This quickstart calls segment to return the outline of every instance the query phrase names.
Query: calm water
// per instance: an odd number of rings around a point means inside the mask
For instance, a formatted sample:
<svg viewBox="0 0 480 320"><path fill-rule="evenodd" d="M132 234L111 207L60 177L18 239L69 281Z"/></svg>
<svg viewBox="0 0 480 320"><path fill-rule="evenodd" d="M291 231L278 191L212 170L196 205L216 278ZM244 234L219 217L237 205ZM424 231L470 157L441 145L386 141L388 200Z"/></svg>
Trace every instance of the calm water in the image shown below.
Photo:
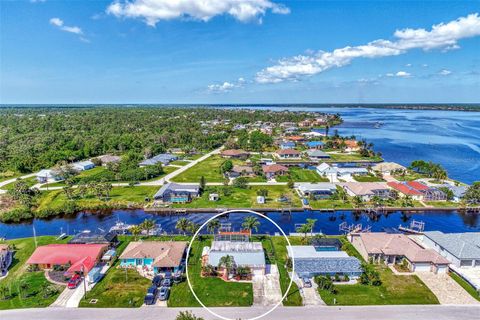
<svg viewBox="0 0 480 320"><path fill-rule="evenodd" d="M386 228L397 228L399 224L408 225L411 220L424 221L426 230L438 230L446 232L459 232L480 231L480 214L470 214L466 215L450 211L403 214L399 212L392 213L387 216L381 216L376 222L363 215L357 215L348 211L332 213L323 213L311 211L294 213L290 215L274 212L268 213L267 216L277 223L286 233L295 232L295 225L304 223L309 218L318 219L313 231L328 234L340 234L339 224L345 221L349 224L360 223L365 227L370 226L372 231L382 231ZM139 210L116 210L111 213L101 214L80 213L76 216L46 220L37 220L33 221L37 235L59 235L61 230L70 234L86 229L94 230L100 228L107 230L118 220L131 224L137 224L150 217L160 223L163 229L169 233L179 233L174 227L178 219L185 217L197 223L201 224L216 214L213 213L199 213L176 216L166 216L149 213ZM9 238L29 237L33 235L32 222L20 224L0 224L0 235ZM231 222L234 230L240 230L242 221L248 214L244 213L232 213L226 218L221 218L222 222ZM272 234L278 231L275 226L264 218L258 232Z"/></svg>

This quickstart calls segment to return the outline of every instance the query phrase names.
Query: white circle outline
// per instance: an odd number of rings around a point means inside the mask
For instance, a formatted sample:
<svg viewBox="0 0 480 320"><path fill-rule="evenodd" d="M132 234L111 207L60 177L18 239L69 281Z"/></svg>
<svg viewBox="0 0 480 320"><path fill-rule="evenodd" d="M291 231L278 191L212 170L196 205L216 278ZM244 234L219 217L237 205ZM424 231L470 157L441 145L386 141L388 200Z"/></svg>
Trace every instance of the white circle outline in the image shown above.
<svg viewBox="0 0 480 320"><path fill-rule="evenodd" d="M295 263L293 254L293 250L289 240L282 228L275 222L267 216L255 211L246 209L241 209L237 210L228 210L215 215L202 224L195 233L189 243L187 250L187 254L185 264L187 282L191 292L199 304L210 313L215 316L224 320L236 320L234 319L222 316L216 313L203 304L203 303L198 297L193 289L189 278L188 269L188 261L190 254L192 244L195 239L201 230L212 220L223 215L236 212L243 213L252 213L266 219L275 225L280 231L287 241L289 249L292 254L291 258L292 260L292 276L295 271ZM261 318L267 315L273 311L282 303L289 293L293 282L293 277L290 277L290 283L281 300L269 310L262 314L258 316L251 318L245 320L256 320Z"/></svg>

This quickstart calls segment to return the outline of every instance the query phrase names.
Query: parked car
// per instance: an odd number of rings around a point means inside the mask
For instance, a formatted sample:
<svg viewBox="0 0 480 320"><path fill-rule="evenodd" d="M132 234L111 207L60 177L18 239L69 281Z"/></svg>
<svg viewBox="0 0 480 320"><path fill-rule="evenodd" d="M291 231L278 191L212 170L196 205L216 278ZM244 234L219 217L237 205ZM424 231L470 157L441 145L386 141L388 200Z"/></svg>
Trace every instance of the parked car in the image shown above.
<svg viewBox="0 0 480 320"><path fill-rule="evenodd" d="M159 300L164 301L168 300L169 296L170 289L171 288L162 286L159 291L159 295L158 296Z"/></svg>
<svg viewBox="0 0 480 320"><path fill-rule="evenodd" d="M157 297L157 287L153 285L149 288L148 289L144 299L144 303L147 305L154 305Z"/></svg>
<svg viewBox="0 0 480 320"><path fill-rule="evenodd" d="M162 287L171 287L172 285L172 279L169 277L168 279L166 276L165 280L164 278L161 284Z"/></svg>
<svg viewBox="0 0 480 320"><path fill-rule="evenodd" d="M179 283L183 281L184 279L182 274L181 273L177 273L173 278L173 282L175 283Z"/></svg>
<svg viewBox="0 0 480 320"><path fill-rule="evenodd" d="M307 288L311 288L312 287L312 283L310 279L305 277L303 278L302 279L303 287Z"/></svg>
<svg viewBox="0 0 480 320"><path fill-rule="evenodd" d="M70 289L75 289L79 285L82 280L81 276L77 274L73 275L68 282L67 287Z"/></svg>
<svg viewBox="0 0 480 320"><path fill-rule="evenodd" d="M153 279L152 280L152 285L155 285L156 287L160 287L161 283L163 279L164 278L160 275L155 275Z"/></svg>

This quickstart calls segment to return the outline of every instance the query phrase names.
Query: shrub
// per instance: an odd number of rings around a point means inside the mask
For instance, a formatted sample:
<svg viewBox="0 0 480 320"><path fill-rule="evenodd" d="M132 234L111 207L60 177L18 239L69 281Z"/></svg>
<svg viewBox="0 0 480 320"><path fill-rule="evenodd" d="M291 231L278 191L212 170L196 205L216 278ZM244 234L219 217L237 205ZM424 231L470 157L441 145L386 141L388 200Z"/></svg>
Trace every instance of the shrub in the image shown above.
<svg viewBox="0 0 480 320"><path fill-rule="evenodd" d="M18 222L22 220L25 220L33 218L33 214L30 208L26 206L21 206L5 212L0 215L0 220L3 222Z"/></svg>

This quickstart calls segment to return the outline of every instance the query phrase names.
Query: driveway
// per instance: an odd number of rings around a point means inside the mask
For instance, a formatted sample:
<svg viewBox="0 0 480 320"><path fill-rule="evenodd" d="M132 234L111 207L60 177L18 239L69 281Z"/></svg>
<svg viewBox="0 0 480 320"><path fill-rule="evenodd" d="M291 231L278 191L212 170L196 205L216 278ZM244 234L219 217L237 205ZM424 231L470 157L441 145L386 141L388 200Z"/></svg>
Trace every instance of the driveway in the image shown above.
<svg viewBox="0 0 480 320"><path fill-rule="evenodd" d="M455 270L458 274L461 274L463 278L468 279L469 282L478 290L480 290L480 267L470 268L472 267L464 267L460 268L453 266L450 267Z"/></svg>
<svg viewBox="0 0 480 320"><path fill-rule="evenodd" d="M266 274L262 275L254 274L252 281L253 283L253 291L254 305L259 306L272 306L277 304L282 298L282 294L279 279L279 274L278 269L276 265L267 265Z"/></svg>
<svg viewBox="0 0 480 320"><path fill-rule="evenodd" d="M447 274L435 274L431 272L417 272L416 274L427 286L436 296L441 304L449 305L470 304L480 304L477 300L476 300L467 292L456 282Z"/></svg>
<svg viewBox="0 0 480 320"><path fill-rule="evenodd" d="M296 283L299 289L300 293L302 297L303 305L306 306L311 306L326 305L324 301L321 298L319 294L317 289L318 287L314 280L312 279L311 278L312 285L313 286L309 288L303 287L303 283L296 273L293 277L294 282Z"/></svg>

